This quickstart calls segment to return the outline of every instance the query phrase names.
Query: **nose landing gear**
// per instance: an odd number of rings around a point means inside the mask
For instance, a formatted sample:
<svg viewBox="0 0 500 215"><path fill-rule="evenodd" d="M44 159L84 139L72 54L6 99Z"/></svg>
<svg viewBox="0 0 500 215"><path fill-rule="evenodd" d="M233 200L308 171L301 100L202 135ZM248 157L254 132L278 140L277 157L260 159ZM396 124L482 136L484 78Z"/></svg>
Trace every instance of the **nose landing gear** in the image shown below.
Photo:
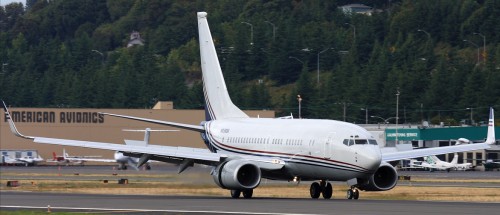
<svg viewBox="0 0 500 215"><path fill-rule="evenodd" d="M349 190L348 189L346 195L347 199L355 199L355 200L359 199L359 191L356 187L352 186L351 187Z"/></svg>
<svg viewBox="0 0 500 215"><path fill-rule="evenodd" d="M319 198L320 194L322 194L324 199L329 199L332 197L333 189L331 183L328 182L324 180L321 180L320 183L316 182L312 183L310 187L310 194L311 198L315 199Z"/></svg>

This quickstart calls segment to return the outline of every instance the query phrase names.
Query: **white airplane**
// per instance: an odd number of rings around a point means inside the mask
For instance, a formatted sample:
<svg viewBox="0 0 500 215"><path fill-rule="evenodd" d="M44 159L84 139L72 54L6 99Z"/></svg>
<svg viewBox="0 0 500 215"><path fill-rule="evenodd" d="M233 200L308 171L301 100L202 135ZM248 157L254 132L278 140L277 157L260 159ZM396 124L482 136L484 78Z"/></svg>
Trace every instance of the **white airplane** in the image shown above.
<svg viewBox="0 0 500 215"><path fill-rule="evenodd" d="M472 169L472 163L468 163L458 164L458 155L456 152L451 162L449 162L441 161L440 159L433 155L431 156L427 156L421 164L414 164L414 166L418 166L420 167L427 168L431 171L438 170L445 170L449 172L451 170L467 170Z"/></svg>
<svg viewBox="0 0 500 215"><path fill-rule="evenodd" d="M207 20L207 13L201 12L197 13L201 62L207 118L199 125L195 125L107 113L101 114L186 129L200 133L208 149L203 149L154 145L130 145L62 139L22 135L16 128L5 103L3 103L6 117L14 134L20 137L30 139L38 143L85 147L121 151L128 156L139 157L138 167L150 160L179 164L179 174L193 164L201 164L213 167L212 175L215 183L222 188L230 190L231 197L238 199L242 193L244 198L252 198L254 188L258 187L262 178L289 181L315 181L310 185L309 193L312 198L318 198L322 194L325 199L332 198L332 186L330 181L346 181L350 187L347 192L347 199L359 199L359 189L367 191L382 191L389 190L396 186L398 178L396 169L387 162L417 157L490 148L495 141L493 126L493 108L490 112L490 123L486 142L482 143L422 149L418 150L382 153L373 135L365 129L357 125L341 121L314 119L291 119L251 118L233 104L228 94Z"/></svg>
<svg viewBox="0 0 500 215"><path fill-rule="evenodd" d="M43 159L39 154L38 157L29 156L25 156L20 158L16 158L15 160L21 162L25 164L25 166L36 165L38 163L43 161Z"/></svg>
<svg viewBox="0 0 500 215"><path fill-rule="evenodd" d="M140 160L139 158L130 156L124 155L124 152L116 151L114 155L114 162L118 162L118 170L126 170L127 168L127 164L132 167L138 170L138 167L143 165L138 165ZM149 128L147 128L143 130L123 129L123 131L136 132L144 132L144 139L143 141L131 140L125 140L126 145L143 147L149 145L150 135L151 132L171 132L180 131L178 130L153 130ZM151 169L151 166L148 164L152 161L150 160L151 161L146 161L145 166L146 171Z"/></svg>
<svg viewBox="0 0 500 215"><path fill-rule="evenodd" d="M110 159L98 158L101 156L70 156L63 148L63 156L57 156L53 151L53 159L48 159L47 162L55 162L66 165L73 164L77 164L84 165L85 162L99 162L114 163L118 163L117 170L126 170L128 165L138 170L137 165L139 161L139 158L132 157L124 155L124 152L116 151L114 154L114 159ZM150 137L150 132L162 132L179 131L177 130L154 130L147 128L143 130L135 130L125 129L122 131L144 132L144 141L129 140L125 140L125 143L128 145L148 146ZM145 165L145 170L150 170L151 168L148 161Z"/></svg>
<svg viewBox="0 0 500 215"><path fill-rule="evenodd" d="M67 165L74 164L84 165L85 162L95 160L93 159L102 160L107 160L105 159L99 159L97 158L101 156L71 156L67 153L65 149L63 149L63 155L57 155L56 152L53 152L53 155L52 159L47 159L46 162L50 163L54 163Z"/></svg>

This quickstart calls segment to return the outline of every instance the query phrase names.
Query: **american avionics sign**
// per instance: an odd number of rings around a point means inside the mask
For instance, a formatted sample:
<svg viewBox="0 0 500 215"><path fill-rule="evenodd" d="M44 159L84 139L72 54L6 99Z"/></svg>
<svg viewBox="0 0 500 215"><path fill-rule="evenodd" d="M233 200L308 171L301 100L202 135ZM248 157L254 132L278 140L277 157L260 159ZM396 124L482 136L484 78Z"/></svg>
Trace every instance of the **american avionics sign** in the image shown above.
<svg viewBox="0 0 500 215"><path fill-rule="evenodd" d="M99 124L104 123L104 116L96 112L85 112L73 111L65 112L43 111L11 111L12 120L15 122L32 123L94 123ZM7 117L4 116L4 121L7 122Z"/></svg>

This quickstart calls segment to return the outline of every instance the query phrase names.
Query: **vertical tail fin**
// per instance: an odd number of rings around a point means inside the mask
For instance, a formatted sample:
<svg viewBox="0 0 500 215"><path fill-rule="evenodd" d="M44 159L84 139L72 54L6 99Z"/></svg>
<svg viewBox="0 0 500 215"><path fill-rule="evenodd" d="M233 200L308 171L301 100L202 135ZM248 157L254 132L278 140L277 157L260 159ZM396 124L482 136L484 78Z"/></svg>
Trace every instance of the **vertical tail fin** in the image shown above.
<svg viewBox="0 0 500 215"><path fill-rule="evenodd" d="M149 143L150 137L150 133L151 129L149 128L147 128L143 131L145 132L144 135L144 141L147 146Z"/></svg>
<svg viewBox="0 0 500 215"><path fill-rule="evenodd" d="M494 109L492 108L490 108L489 120L487 132L487 136L486 143L490 144L494 144L496 141L495 133L494 122Z"/></svg>
<svg viewBox="0 0 500 215"><path fill-rule="evenodd" d="M53 160L56 161L57 161L57 156L55 152L53 152Z"/></svg>
<svg viewBox="0 0 500 215"><path fill-rule="evenodd" d="M458 157L459 157L457 153L454 153L454 156L451 162L449 163L453 164L457 164L458 162Z"/></svg>
<svg viewBox="0 0 500 215"><path fill-rule="evenodd" d="M246 114L233 104L229 96L222 73L217 55L207 20L207 12L198 12L197 14L198 22L201 65L203 76L203 85L206 107L208 114L207 119L243 118L249 118Z"/></svg>

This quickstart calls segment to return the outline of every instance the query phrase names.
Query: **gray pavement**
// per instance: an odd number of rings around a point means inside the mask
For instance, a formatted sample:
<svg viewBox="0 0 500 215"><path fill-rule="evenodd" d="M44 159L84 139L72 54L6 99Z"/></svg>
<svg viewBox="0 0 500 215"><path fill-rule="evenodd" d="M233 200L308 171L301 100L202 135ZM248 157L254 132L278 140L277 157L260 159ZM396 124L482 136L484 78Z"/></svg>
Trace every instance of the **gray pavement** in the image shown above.
<svg viewBox="0 0 500 215"><path fill-rule="evenodd" d="M47 211L47 205L51 205L51 211L70 211L112 214L268 214L420 214L452 214L456 215L465 214L497 214L500 209L500 203L439 202L433 201L403 201L381 200L350 200L338 199L326 200L320 199L270 198L232 199L228 197L167 195L163 196L139 195L122 195L80 194L37 192L19 192L2 190L0 194L0 211L11 210L32 210ZM55 166L21 167L0 167L0 179L19 179L23 178L42 179L62 179L58 176L46 176L52 174L61 174L65 180L70 180L75 178L79 180L92 180L103 179L103 175L112 179L125 177L131 180L151 180L166 181L179 180L177 176L177 167L172 165L154 165L152 171L143 171L129 170L123 171L113 170L112 166L66 166L59 168ZM408 175L414 178L459 179L496 179L500 178L500 172L456 172L400 172L400 175ZM499 187L498 183L421 183L400 181L398 186L406 186L409 182L413 186L438 186ZM195 167L182 174L193 174L201 176L196 180L206 183L213 183L209 174L210 168ZM97 174L102 176L93 176Z"/></svg>
<svg viewBox="0 0 500 215"><path fill-rule="evenodd" d="M46 211L49 204L52 212L63 211L96 212L111 214L196 214L361 214L382 214L386 215L425 214L451 214L455 215L486 214L497 214L500 209L500 204L496 203L441 202L419 201L362 200L327 200L272 198L232 199L228 197L173 196L127 195L105 195L83 194L49 193L0 191L1 210L18 210L24 208Z"/></svg>

